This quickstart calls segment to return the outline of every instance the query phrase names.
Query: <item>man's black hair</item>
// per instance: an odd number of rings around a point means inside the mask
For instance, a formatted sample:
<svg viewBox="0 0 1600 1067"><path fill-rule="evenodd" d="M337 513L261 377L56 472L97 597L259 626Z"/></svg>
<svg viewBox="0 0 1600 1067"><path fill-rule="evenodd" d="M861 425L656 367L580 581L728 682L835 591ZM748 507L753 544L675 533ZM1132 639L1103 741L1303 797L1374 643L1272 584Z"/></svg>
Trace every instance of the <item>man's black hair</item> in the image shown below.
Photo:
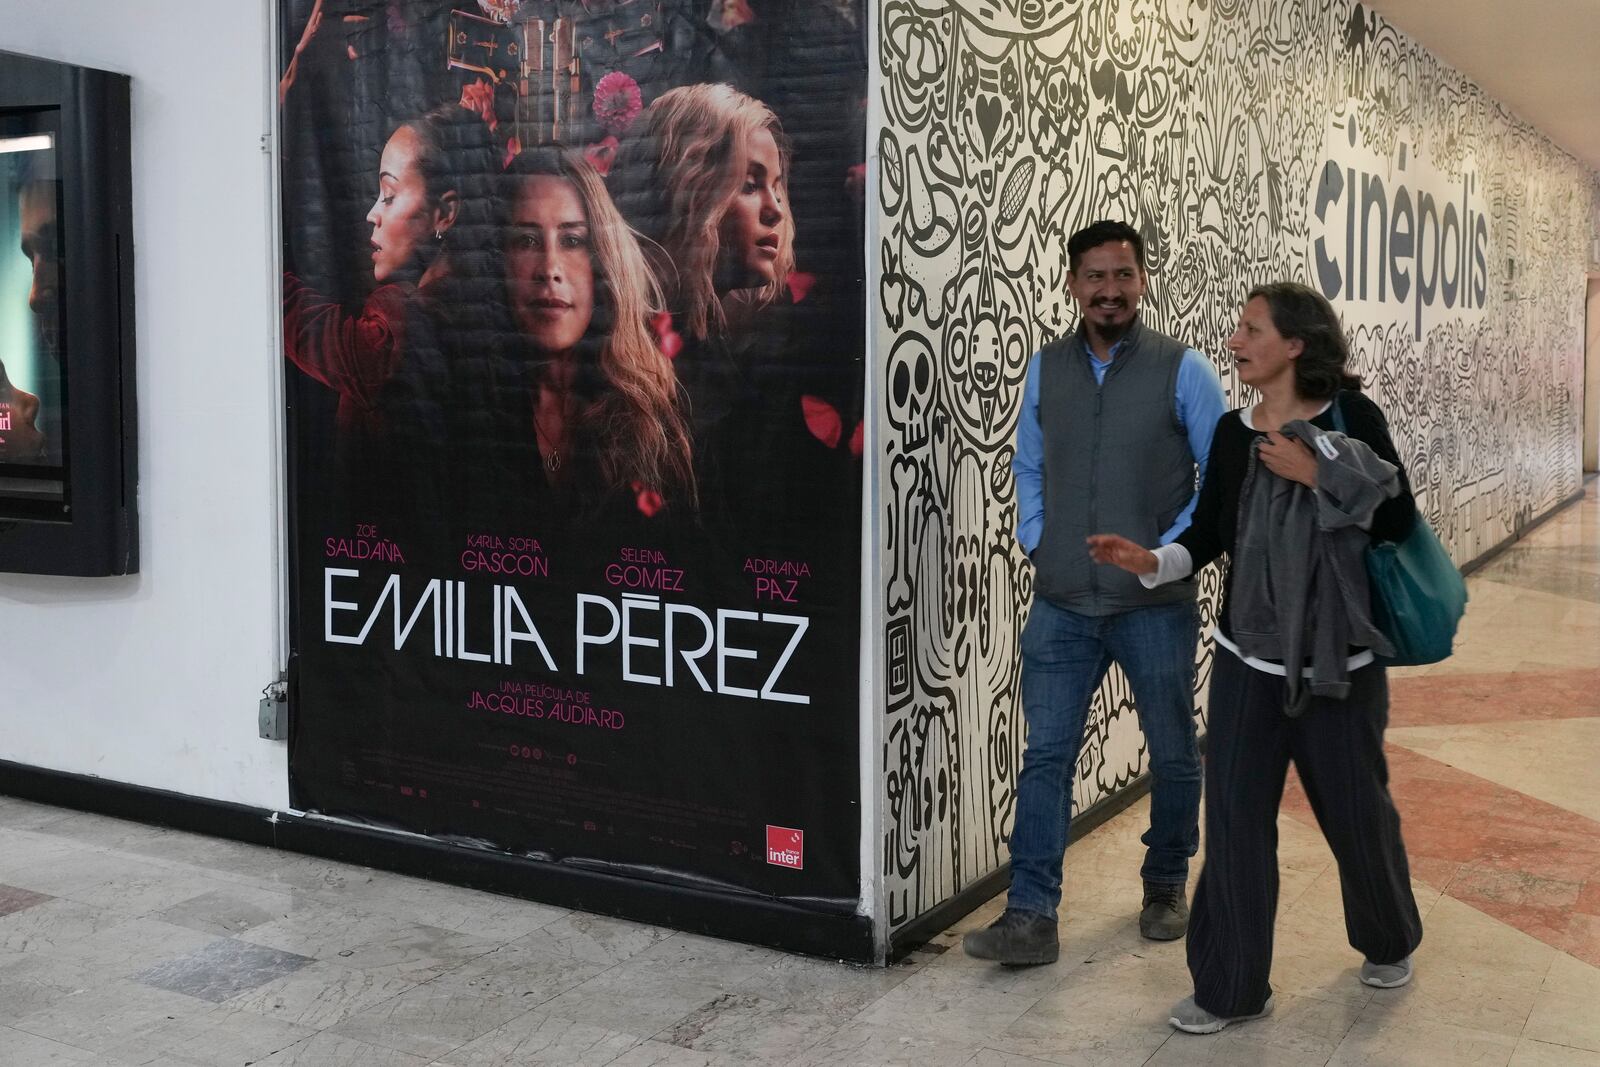
<svg viewBox="0 0 1600 1067"><path fill-rule="evenodd" d="M1067 245L1069 269L1076 273L1082 256L1090 250L1104 244L1127 241L1133 247L1137 263L1141 272L1145 270L1145 255L1143 239L1137 230L1123 222L1107 220L1100 220L1072 234Z"/></svg>

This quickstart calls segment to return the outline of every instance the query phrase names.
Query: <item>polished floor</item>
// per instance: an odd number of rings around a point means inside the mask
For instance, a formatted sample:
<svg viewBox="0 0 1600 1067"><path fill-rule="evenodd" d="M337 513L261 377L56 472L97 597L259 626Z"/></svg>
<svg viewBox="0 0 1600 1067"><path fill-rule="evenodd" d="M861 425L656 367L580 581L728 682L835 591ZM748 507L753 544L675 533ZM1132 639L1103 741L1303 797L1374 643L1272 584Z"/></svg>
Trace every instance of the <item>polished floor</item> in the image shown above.
<svg viewBox="0 0 1600 1067"><path fill-rule="evenodd" d="M0 797L0 1067L66 1064L300 1067L497 1067L515 1065L877 1065L1027 1067L1042 1065L1600 1065L1600 500L1591 493L1470 579L1472 602L1456 657L1437 667L1395 673L1389 760L1426 930L1412 985L1382 992L1358 984L1359 957L1345 945L1337 876L1301 793L1292 784L1280 823L1282 894L1274 969L1276 1015L1204 1038L1172 1033L1165 1009L1189 991L1181 943L1142 942L1133 923L1145 803L1134 806L1069 850L1062 961L1049 967L1008 972L964 957L958 937L998 912L997 899L902 963L882 971L808 959Z"/></svg>

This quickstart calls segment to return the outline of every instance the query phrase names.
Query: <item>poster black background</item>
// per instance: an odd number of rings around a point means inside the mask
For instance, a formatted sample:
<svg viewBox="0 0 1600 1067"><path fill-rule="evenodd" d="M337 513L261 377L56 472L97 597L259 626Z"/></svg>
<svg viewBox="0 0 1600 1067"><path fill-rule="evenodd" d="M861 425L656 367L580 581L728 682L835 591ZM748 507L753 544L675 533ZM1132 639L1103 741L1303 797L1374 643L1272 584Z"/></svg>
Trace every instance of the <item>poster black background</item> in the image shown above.
<svg viewBox="0 0 1600 1067"><path fill-rule="evenodd" d="M333 394L289 367L291 496L293 503L291 800L295 807L596 869L775 897L833 912L853 907L859 892L858 652L861 464L848 441L860 418L864 323L860 208L845 177L864 158L865 28L823 4L751 3L754 20L729 29L711 25L703 3L528 3L576 19L593 55L583 68L584 101L607 69L626 69L649 101L670 86L710 80L731 82L773 107L792 142L797 269L816 278L804 300L763 311L745 343L751 374L729 432L743 434L698 517L677 508L649 517L625 500L583 515L538 513L481 479L421 468L460 462L460 451L419 460L416 479L373 508L334 458ZM455 99L476 76L445 67L449 3L325 2L322 27L301 56L282 114L285 266L307 284L357 310L372 285L364 217L375 192L378 155L395 122ZM806 616L810 626L776 688L810 697L808 705L704 693L679 667L673 688L623 681L615 643L595 652L584 676L574 670L577 595L622 599L605 568L638 560L683 591L662 594L714 617L719 608ZM514 666L435 656L430 614L397 652L387 608L362 646L325 642L325 567L360 570L335 585L333 599L361 605L334 615L336 633L358 632L390 574L399 575L404 620L430 580L464 582L470 648L488 648L492 587L513 584L557 662L553 673L529 644L518 644ZM595 711L621 711L621 730L472 708L473 693L503 696L506 683L578 691ZM537 540L544 574L514 577L463 570L462 553L475 536ZM759 669L731 660L732 683L757 687L792 635L792 626L733 622L728 642L757 650ZM640 8L653 11L662 48L609 66L598 51L618 19L636 20ZM747 559L805 563L792 605L757 598ZM765 851L768 824L805 831L802 870L768 864ZM842 439L825 444L799 415L803 395L837 412ZM291 56L312 7L303 1L283 5L282 55ZM329 558L329 538L358 553L392 544L405 561ZM660 612L639 615L659 638ZM592 121L574 134L598 140Z"/></svg>

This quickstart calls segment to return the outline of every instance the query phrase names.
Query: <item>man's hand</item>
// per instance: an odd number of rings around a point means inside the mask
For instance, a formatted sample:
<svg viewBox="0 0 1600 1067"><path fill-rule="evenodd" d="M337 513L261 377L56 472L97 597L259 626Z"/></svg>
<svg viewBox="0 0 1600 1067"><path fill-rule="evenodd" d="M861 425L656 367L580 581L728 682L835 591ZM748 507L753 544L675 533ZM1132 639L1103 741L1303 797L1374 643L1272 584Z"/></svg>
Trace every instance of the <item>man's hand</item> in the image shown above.
<svg viewBox="0 0 1600 1067"><path fill-rule="evenodd" d="M1156 573L1159 564L1153 552L1120 535L1110 534L1091 535L1086 539L1091 557L1098 563L1111 564L1137 575L1146 575Z"/></svg>
<svg viewBox="0 0 1600 1067"><path fill-rule="evenodd" d="M1270 431L1259 449L1260 458L1273 473L1287 480L1297 482L1309 488L1315 488L1318 462L1304 443L1287 437L1276 431Z"/></svg>

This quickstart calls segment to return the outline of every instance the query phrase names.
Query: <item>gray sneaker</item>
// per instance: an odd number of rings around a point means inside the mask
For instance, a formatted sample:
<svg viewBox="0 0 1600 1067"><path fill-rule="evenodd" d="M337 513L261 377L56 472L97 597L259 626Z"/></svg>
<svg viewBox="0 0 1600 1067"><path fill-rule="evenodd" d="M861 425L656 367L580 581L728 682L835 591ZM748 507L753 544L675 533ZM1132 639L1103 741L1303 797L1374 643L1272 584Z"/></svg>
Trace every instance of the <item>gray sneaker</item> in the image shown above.
<svg viewBox="0 0 1600 1067"><path fill-rule="evenodd" d="M1189 910L1185 897L1185 887L1181 884L1166 884L1145 882L1142 908L1139 923L1141 935L1148 939L1166 941L1179 939L1185 934L1189 917Z"/></svg>
<svg viewBox="0 0 1600 1067"><path fill-rule="evenodd" d="M1363 962L1360 972L1361 983L1378 988L1394 988L1403 986L1411 980L1413 973L1411 958L1409 956L1394 964L1376 964L1369 960Z"/></svg>
<svg viewBox="0 0 1600 1067"><path fill-rule="evenodd" d="M996 961L1009 966L1027 966L1054 963L1060 954L1056 921L1036 913L1007 909L995 922L985 929L967 933L963 939L963 948L968 955L976 958Z"/></svg>
<svg viewBox="0 0 1600 1067"><path fill-rule="evenodd" d="M1270 993L1260 1012L1236 1017L1224 1017L1215 1015L1198 1006L1192 996L1186 998L1171 1009L1169 1024L1180 1031L1193 1034L1207 1034L1219 1032L1230 1024L1262 1018L1272 1013L1274 1005L1273 997Z"/></svg>

